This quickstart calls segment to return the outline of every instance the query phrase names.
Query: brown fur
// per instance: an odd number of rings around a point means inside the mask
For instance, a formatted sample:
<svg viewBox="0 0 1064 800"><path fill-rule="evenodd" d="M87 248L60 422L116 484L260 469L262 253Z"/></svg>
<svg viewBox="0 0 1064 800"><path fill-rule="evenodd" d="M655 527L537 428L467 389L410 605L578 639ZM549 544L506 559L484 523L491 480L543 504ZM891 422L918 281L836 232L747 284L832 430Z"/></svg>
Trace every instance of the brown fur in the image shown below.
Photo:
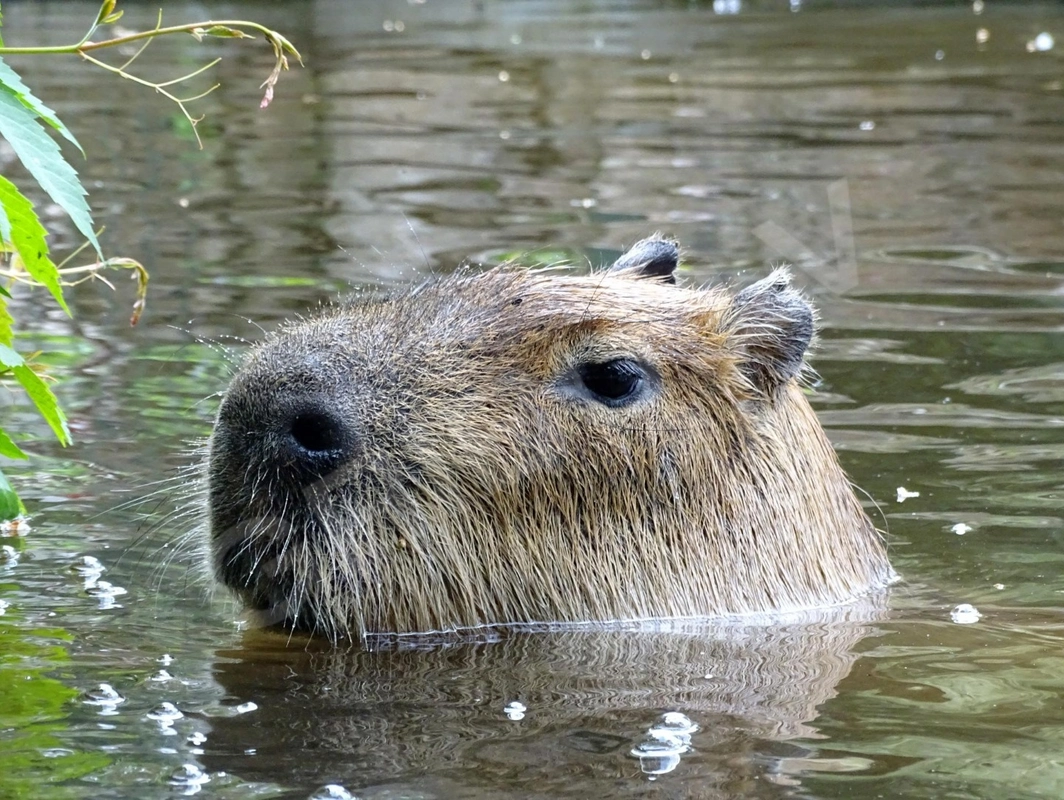
<svg viewBox="0 0 1064 800"><path fill-rule="evenodd" d="M502 268L438 280L394 297L344 306L280 330L253 352L229 389L210 445L211 542L218 576L275 623L341 636L438 630L507 623L622 620L768 612L838 604L894 580L881 538L863 511L794 375L812 331L808 307L779 274L737 296L722 288L703 290L668 285L659 275L628 268L588 275ZM305 395L320 399L349 430L344 458L319 476L297 475L272 423L286 403L302 403ZM645 366L652 391L633 404L615 409L586 398L571 382L577 365L627 358Z"/></svg>

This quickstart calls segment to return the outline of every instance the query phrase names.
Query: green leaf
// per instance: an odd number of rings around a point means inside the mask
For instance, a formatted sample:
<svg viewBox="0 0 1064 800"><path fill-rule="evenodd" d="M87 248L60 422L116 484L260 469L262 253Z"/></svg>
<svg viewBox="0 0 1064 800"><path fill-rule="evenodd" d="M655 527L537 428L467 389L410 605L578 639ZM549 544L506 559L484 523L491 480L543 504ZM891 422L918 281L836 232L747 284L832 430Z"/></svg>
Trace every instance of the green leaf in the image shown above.
<svg viewBox="0 0 1064 800"><path fill-rule="evenodd" d="M6 211L3 207L2 203L0 203L0 243L11 243L11 223L7 215Z"/></svg>
<svg viewBox="0 0 1064 800"><path fill-rule="evenodd" d="M14 459L27 459L26 454L15 444L4 430L0 428L0 456L5 456Z"/></svg>
<svg viewBox="0 0 1064 800"><path fill-rule="evenodd" d="M124 13L124 10L120 10L111 14L102 20L102 24L111 24L115 23L120 20Z"/></svg>
<svg viewBox="0 0 1064 800"><path fill-rule="evenodd" d="M14 519L24 513L24 507L2 472L0 472L0 521L5 521Z"/></svg>
<svg viewBox="0 0 1064 800"><path fill-rule="evenodd" d="M93 246L100 259L103 258L93 227L90 211L85 199L86 192L79 180L76 172L64 159L57 144L39 124L33 112L24 106L12 92L0 85L0 134L12 147L22 163L50 197L68 213L78 230Z"/></svg>
<svg viewBox="0 0 1064 800"><path fill-rule="evenodd" d="M83 148L65 125L61 122L53 111L31 93L30 89L25 85L18 74L0 58L0 83L12 91L22 104L53 127L65 138L77 147L84 157L85 154Z"/></svg>
<svg viewBox="0 0 1064 800"><path fill-rule="evenodd" d="M69 316L70 312L63 298L59 274L57 268L48 256L48 247L46 241L47 232L41 224L30 201L22 195L15 185L0 175L0 204L3 208L8 222L8 236L3 237L15 247L28 274L37 281L45 286Z"/></svg>
<svg viewBox="0 0 1064 800"><path fill-rule="evenodd" d="M10 369L14 377L23 387L39 412L52 429L58 440L65 446L72 442L65 415L62 411L54 394L42 378L33 371L19 354L7 345L0 345L0 366Z"/></svg>
<svg viewBox="0 0 1064 800"><path fill-rule="evenodd" d="M11 346L13 342L13 318L7 310L6 301L0 298L0 344ZM0 294L10 296L6 290L0 287Z"/></svg>

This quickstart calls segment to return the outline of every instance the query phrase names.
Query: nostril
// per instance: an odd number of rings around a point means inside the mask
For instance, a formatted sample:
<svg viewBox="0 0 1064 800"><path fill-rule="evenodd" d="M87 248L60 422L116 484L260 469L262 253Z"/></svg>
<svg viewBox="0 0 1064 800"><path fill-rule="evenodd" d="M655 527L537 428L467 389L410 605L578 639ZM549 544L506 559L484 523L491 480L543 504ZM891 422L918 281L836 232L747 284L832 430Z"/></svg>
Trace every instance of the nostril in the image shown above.
<svg viewBox="0 0 1064 800"><path fill-rule="evenodd" d="M292 421L290 433L297 445L310 454L331 454L344 448L346 439L344 426L333 416L320 412L305 412L297 415Z"/></svg>

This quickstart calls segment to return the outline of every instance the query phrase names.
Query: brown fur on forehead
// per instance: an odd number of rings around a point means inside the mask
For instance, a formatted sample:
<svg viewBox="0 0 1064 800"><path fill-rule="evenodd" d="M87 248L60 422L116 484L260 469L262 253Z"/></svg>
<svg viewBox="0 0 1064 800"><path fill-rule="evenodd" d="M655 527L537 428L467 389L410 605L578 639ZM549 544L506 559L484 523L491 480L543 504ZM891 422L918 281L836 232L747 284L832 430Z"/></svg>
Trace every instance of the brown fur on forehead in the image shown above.
<svg viewBox="0 0 1064 800"><path fill-rule="evenodd" d="M566 274L551 270L517 270L505 265L481 274L456 276L431 282L389 299L356 304L357 316L349 306L337 308L320 321L379 332L382 320L391 323L396 335L408 336L419 328L432 338L421 343L455 342L489 348L495 345L534 344L536 340L571 343L582 337L611 335L622 341L627 338L653 344L658 353L689 352L692 342L720 346L730 298L722 289L695 290L605 273L586 275Z"/></svg>

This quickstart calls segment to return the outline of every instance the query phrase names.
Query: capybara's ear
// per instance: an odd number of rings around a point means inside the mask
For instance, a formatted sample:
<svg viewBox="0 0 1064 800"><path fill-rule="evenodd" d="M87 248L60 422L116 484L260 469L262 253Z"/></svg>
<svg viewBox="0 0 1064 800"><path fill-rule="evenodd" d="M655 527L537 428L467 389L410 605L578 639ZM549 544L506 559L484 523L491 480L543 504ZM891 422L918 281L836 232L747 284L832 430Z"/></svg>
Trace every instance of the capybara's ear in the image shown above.
<svg viewBox="0 0 1064 800"><path fill-rule="evenodd" d="M797 291L790 286L791 274L786 268L779 268L765 278L743 289L735 296L730 327L743 353L743 360L740 367L752 384L765 394L770 394L801 372L805 354L814 336L814 312L808 301Z"/></svg>
<svg viewBox="0 0 1064 800"><path fill-rule="evenodd" d="M657 234L636 243L609 268L608 272L638 278L656 279L666 283L675 283L675 272L679 259L679 248L677 243Z"/></svg>

